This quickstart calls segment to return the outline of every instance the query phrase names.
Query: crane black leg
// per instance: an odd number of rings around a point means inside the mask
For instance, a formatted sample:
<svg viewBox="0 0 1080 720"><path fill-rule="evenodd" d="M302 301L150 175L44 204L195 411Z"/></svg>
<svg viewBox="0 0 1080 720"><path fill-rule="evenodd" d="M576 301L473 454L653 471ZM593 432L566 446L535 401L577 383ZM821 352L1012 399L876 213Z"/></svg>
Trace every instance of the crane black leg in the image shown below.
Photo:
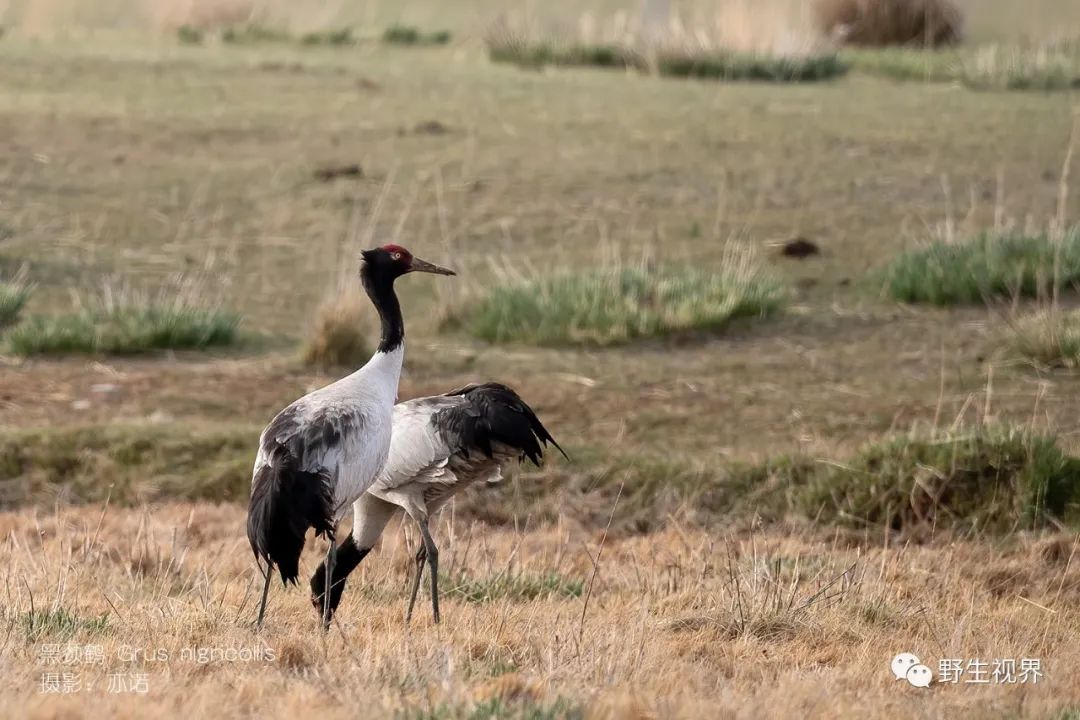
<svg viewBox="0 0 1080 720"><path fill-rule="evenodd" d="M370 548L359 548L351 533L336 547L334 562L334 579L328 593L325 560L321 562L309 581L312 605L321 620L327 595L329 595L331 616L335 614L343 595L347 578L370 552Z"/></svg>
<svg viewBox="0 0 1080 720"><path fill-rule="evenodd" d="M325 563L327 588L332 587L332 580L337 550L335 539L330 536L328 549ZM325 591L322 619L324 629L329 629L331 616L331 604L330 600L331 594Z"/></svg>
<svg viewBox="0 0 1080 720"><path fill-rule="evenodd" d="M438 550L435 544L428 528L426 519L420 525L420 529L422 534L428 562L430 566L431 580L431 596L434 619L437 624L440 620L438 586Z"/></svg>
<svg viewBox="0 0 1080 720"><path fill-rule="evenodd" d="M406 624L410 622L415 602L417 595L426 557L426 546L422 544L415 557L416 567L411 589L411 593L406 618Z"/></svg>
<svg viewBox="0 0 1080 720"><path fill-rule="evenodd" d="M272 567L268 562L265 571L265 581L260 603L256 627L257 629L261 629L266 607L269 587L272 575Z"/></svg>

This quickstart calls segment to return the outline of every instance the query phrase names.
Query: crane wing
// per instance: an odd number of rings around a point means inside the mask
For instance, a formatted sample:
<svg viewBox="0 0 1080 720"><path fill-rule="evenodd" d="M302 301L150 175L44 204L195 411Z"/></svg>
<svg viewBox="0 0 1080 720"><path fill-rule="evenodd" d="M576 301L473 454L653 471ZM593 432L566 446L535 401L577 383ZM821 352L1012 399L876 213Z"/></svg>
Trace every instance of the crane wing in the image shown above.
<svg viewBox="0 0 1080 720"><path fill-rule="evenodd" d="M513 390L496 382L482 385L470 385L443 395L412 400L395 405L390 453L383 471L373 487L377 491L389 491L410 483L453 485L460 480L471 481L499 475L501 463L515 457L526 458L539 465L543 458L543 444L549 443L558 446L531 409Z"/></svg>
<svg viewBox="0 0 1080 720"><path fill-rule="evenodd" d="M299 402L291 405L276 416L261 434L259 456L256 462L256 472L277 447L283 448L294 461L299 470L314 473L327 473L333 478L342 464L358 461L363 448L362 440L365 434L365 416L359 409L332 405L311 407L304 403Z"/></svg>
<svg viewBox="0 0 1080 720"><path fill-rule="evenodd" d="M451 455L457 450L439 430L432 421L434 415L441 410L461 404L461 399L438 396L413 400L397 404L394 408L390 452L383 470L373 487L382 490L391 490L414 481L427 482L439 482L450 472L448 466ZM444 479L454 482L452 477Z"/></svg>

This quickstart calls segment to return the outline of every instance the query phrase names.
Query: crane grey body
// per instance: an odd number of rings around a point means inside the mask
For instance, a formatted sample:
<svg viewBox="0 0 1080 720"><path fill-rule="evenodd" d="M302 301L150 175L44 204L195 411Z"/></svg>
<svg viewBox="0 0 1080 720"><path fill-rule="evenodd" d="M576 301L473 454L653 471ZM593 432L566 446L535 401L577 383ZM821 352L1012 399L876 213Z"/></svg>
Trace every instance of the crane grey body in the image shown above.
<svg viewBox="0 0 1080 720"><path fill-rule="evenodd" d="M329 547L324 564L332 578L336 558L335 529L347 510L378 477L390 450L393 412L404 354L404 326L393 284L396 278L413 271L449 274L453 272L412 257L408 251L394 244L364 252L360 275L364 288L379 314L382 327L380 343L372 357L361 369L327 386L301 397L276 415L261 434L253 472L247 524L248 540L257 559L265 562L265 580L257 623L262 624L273 567L277 567L284 584L296 583L307 529L311 528L328 539ZM330 611L328 605L323 612L324 625L329 625Z"/></svg>
<svg viewBox="0 0 1080 720"><path fill-rule="evenodd" d="M311 579L312 600L315 607L325 607L328 601L332 613L338 607L348 573L370 552L397 508L402 509L418 524L422 537L407 615L410 619L425 562L430 566L433 614L438 622L438 551L428 527L429 518L456 494L472 483L499 481L504 464L515 459L528 459L539 466L543 458L543 446L549 442L562 451L528 405L510 388L496 383L468 386L443 395L410 400L394 406L390 453L377 479L354 505L354 530L338 549L338 562L328 598L325 567L321 565Z"/></svg>
<svg viewBox="0 0 1080 720"><path fill-rule="evenodd" d="M274 453L283 447L300 471L324 476L332 497L330 512L335 525L342 519L346 510L368 487L384 465L390 446L392 415L404 354L404 343L388 353L377 352L366 365L350 375L300 398L281 411L262 432L253 473L253 495L261 478L266 478Z"/></svg>

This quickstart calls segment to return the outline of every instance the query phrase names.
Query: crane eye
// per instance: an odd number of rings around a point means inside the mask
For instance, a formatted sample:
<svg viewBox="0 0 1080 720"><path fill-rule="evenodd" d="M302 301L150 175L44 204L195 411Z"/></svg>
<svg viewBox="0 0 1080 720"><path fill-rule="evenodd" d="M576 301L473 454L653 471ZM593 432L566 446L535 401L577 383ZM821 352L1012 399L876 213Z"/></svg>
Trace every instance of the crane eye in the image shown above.
<svg viewBox="0 0 1080 720"><path fill-rule="evenodd" d="M391 254L391 258L396 261L396 260L400 260L401 256L401 252L394 252Z"/></svg>

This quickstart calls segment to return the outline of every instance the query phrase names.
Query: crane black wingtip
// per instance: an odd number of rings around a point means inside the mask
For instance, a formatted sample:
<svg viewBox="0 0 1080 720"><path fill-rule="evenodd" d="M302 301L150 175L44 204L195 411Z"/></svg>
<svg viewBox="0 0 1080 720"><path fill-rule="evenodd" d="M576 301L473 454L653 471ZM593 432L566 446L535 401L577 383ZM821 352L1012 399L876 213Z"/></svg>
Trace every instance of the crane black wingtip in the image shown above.
<svg viewBox="0 0 1080 720"><path fill-rule="evenodd" d="M567 462L572 463L572 460L561 446L549 435L549 436L545 443L550 442L550 444L554 446L564 458Z"/></svg>
<svg viewBox="0 0 1080 720"><path fill-rule="evenodd" d="M470 448L476 448L490 458L493 454L492 441L517 449L521 459L528 460L538 467L543 464L545 447L550 443L569 461L569 456L550 434L529 405L509 386L495 381L481 384L473 383L447 393L447 397L462 396L471 400L468 412L448 411L435 421L444 423L447 430L460 436L463 452L467 453Z"/></svg>
<svg viewBox="0 0 1080 720"><path fill-rule="evenodd" d="M270 454L269 462L258 470L254 479L247 521L248 538L256 558L265 561L268 572L276 566L284 585L298 583L300 555L303 549L306 530L312 526L318 534L333 537L333 492L325 475L302 471L284 447L278 446Z"/></svg>

